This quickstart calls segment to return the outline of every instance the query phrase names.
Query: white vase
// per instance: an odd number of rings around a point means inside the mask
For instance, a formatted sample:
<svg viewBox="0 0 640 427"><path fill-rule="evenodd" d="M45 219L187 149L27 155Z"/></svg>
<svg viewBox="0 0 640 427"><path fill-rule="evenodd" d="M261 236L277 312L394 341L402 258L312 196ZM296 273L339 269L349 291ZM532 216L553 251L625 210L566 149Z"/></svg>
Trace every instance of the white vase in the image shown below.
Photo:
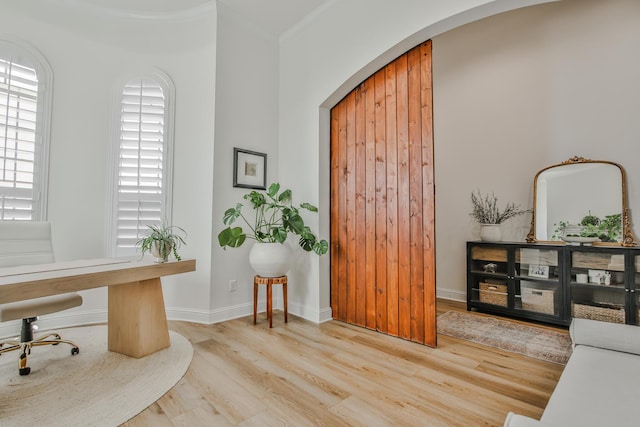
<svg viewBox="0 0 640 427"><path fill-rule="evenodd" d="M161 250L159 241L154 241L151 249L151 253L154 257L156 263L163 263L168 261L168 258L171 252L171 244L167 242L164 242L164 249L162 252Z"/></svg>
<svg viewBox="0 0 640 427"><path fill-rule="evenodd" d="M252 248L249 255L249 261L253 269L259 276L266 277L279 277L285 275L289 271L290 254L287 246L279 243L264 243L256 242Z"/></svg>
<svg viewBox="0 0 640 427"><path fill-rule="evenodd" d="M481 224L480 237L481 241L492 242L498 242L502 240L501 230L499 224Z"/></svg>

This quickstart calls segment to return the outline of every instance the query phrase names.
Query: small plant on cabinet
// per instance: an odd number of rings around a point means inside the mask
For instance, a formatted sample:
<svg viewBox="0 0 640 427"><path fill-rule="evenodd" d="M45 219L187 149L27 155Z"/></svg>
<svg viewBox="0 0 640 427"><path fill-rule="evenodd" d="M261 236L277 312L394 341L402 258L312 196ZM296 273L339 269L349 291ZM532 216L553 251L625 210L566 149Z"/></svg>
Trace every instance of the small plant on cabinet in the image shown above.
<svg viewBox="0 0 640 427"><path fill-rule="evenodd" d="M512 202L508 202L503 211L498 207L497 198L492 192L491 196L487 195L483 196L478 189L477 193L472 191L471 198L473 208L470 215L481 224L499 224L511 218L530 212L530 210L522 210L519 206Z"/></svg>

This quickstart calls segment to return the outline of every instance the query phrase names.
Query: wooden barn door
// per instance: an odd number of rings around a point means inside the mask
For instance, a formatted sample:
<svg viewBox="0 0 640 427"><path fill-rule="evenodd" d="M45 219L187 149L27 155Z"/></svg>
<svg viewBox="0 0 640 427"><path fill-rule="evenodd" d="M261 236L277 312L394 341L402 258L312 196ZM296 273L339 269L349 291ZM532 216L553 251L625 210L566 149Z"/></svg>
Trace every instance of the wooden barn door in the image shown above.
<svg viewBox="0 0 640 427"><path fill-rule="evenodd" d="M427 345L436 346L434 206L431 42L427 41L406 53L363 82L331 110L331 304L334 318Z"/></svg>

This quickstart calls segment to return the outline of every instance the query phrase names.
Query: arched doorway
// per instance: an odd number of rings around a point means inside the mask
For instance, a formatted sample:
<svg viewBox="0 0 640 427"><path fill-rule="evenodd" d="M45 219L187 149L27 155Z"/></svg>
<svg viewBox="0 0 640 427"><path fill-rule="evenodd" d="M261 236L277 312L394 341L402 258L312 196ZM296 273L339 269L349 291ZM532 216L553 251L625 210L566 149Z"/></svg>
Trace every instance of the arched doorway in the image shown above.
<svg viewBox="0 0 640 427"><path fill-rule="evenodd" d="M360 84L331 110L331 305L334 318L396 336L432 346L436 346L435 273L435 219L433 169L433 140L431 54L431 41L427 41L400 56Z"/></svg>

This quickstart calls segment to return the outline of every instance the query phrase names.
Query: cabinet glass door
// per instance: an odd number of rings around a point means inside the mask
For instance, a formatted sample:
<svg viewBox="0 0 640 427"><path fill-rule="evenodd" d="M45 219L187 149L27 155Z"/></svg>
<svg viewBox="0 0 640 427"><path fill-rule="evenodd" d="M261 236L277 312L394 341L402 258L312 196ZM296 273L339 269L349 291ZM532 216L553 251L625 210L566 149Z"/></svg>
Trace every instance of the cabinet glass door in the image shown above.
<svg viewBox="0 0 640 427"><path fill-rule="evenodd" d="M508 307L508 252L507 248L486 246L472 246L470 256L470 272L469 279L471 282L471 287L470 301L497 306Z"/></svg>
<svg viewBox="0 0 640 427"><path fill-rule="evenodd" d="M616 323L625 323L625 302L626 296L624 271L625 267L624 254L614 252L593 252L578 250L572 250L571 255L571 278L570 287L571 317L597 320Z"/></svg>
<svg viewBox="0 0 640 427"><path fill-rule="evenodd" d="M634 256L634 263L633 268L634 274L633 273L634 281L634 286L631 291L633 296L633 302L632 307L634 311L635 317L635 324L640 326L640 255L638 256Z"/></svg>
<svg viewBox="0 0 640 427"><path fill-rule="evenodd" d="M559 254L557 249L521 248L515 250L515 274L514 278L516 284L515 309L553 316L561 316L562 310L561 273L558 260Z"/></svg>

